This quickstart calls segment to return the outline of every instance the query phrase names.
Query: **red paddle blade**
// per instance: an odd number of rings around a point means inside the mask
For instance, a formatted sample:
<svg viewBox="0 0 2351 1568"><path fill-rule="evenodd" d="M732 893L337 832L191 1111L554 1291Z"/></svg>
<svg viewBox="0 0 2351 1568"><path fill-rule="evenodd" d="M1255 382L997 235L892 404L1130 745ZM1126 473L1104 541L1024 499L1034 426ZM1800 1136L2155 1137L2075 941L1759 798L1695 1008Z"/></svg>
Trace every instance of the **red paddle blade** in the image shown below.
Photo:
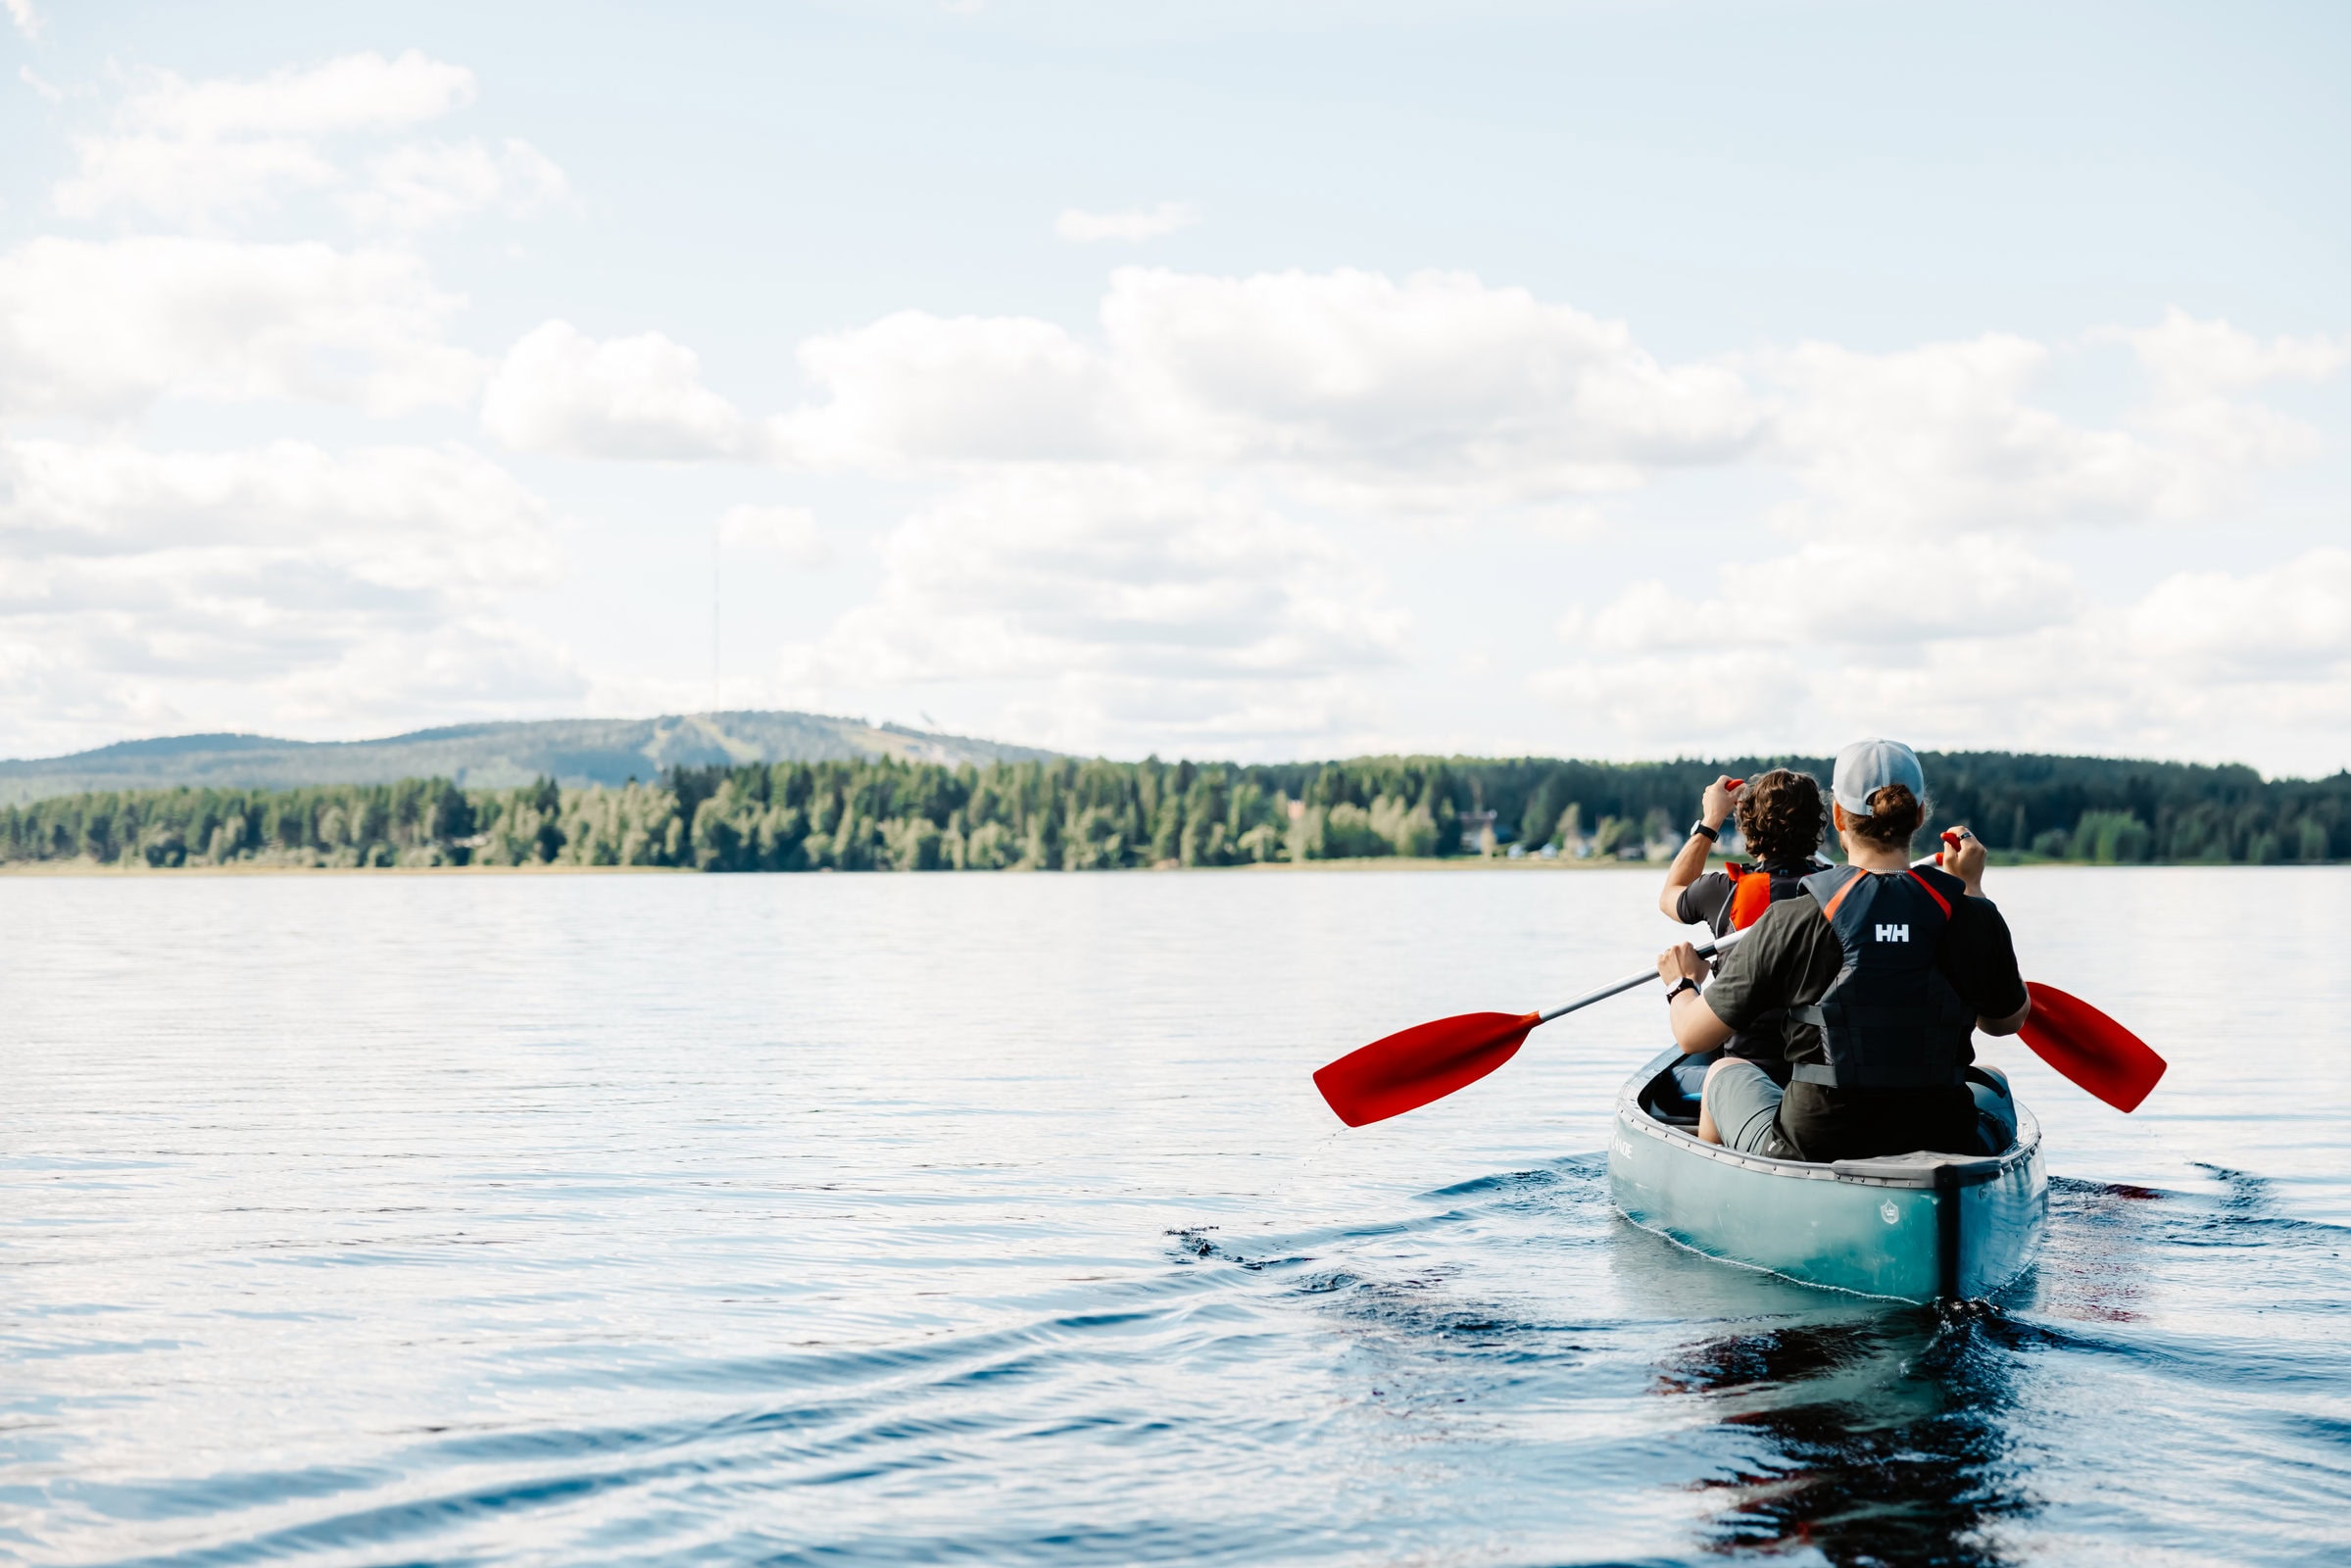
<svg viewBox="0 0 2351 1568"><path fill-rule="evenodd" d="M1453 1016L1417 1025L1371 1043L1324 1066L1313 1075L1315 1083L1334 1111L1349 1126L1359 1126L1396 1116L1451 1094L1500 1067L1514 1055L1542 1015L1484 1012Z"/></svg>
<svg viewBox="0 0 2351 1568"><path fill-rule="evenodd" d="M2057 1071L2101 1100L2127 1113L2139 1105L2167 1070L2168 1063L2133 1034L2090 1004L2045 984L2027 982L2033 1007L2020 1033L2024 1042Z"/></svg>

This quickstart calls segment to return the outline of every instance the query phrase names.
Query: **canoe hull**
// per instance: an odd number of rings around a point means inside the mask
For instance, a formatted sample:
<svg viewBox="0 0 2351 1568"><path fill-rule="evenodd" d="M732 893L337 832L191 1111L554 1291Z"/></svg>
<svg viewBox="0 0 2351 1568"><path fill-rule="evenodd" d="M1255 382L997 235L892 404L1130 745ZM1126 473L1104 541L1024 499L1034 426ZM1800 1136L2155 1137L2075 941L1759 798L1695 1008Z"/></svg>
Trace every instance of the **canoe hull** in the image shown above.
<svg viewBox="0 0 2351 1568"><path fill-rule="evenodd" d="M1647 1086L1680 1057L1668 1051L1634 1077L1619 1098L1608 1158L1612 1197L1628 1219L1704 1253L1760 1268L1807 1284L1916 1302L1985 1297L2013 1280L2032 1261L2046 1214L2046 1182L2038 1122L2020 1104L2017 1144L2001 1156L1982 1158L1927 1154L1823 1164L1763 1158L1711 1146L1650 1115L1641 1102Z"/></svg>

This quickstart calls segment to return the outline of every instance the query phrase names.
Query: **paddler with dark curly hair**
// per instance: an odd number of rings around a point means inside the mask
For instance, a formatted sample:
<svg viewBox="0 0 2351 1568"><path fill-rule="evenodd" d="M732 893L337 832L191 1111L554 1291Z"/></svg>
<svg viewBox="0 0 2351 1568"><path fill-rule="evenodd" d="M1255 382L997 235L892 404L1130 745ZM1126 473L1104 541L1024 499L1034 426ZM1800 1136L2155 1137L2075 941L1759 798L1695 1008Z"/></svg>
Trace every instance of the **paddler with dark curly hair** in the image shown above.
<svg viewBox="0 0 2351 1568"><path fill-rule="evenodd" d="M1806 874L1793 896L1768 904L1708 984L1708 964L1685 942L1659 956L1675 1040L1687 1054L1710 1053L1777 1013L1788 1076L1785 1087L1753 1060L1727 1054L1709 1069L1703 1089L1701 1136L1743 1152L1815 1162L1924 1151L1973 1153L2013 1133L2015 1118L2003 1077L1973 1065L1972 1030L2010 1036L2031 1010L2005 921L1982 892L1984 847L1962 826L1941 869L1909 864L1910 842L1926 820L1928 797L1921 764L1909 746L1870 739L1845 747L1835 761L1833 818L1847 863Z"/></svg>
<svg viewBox="0 0 2351 1568"><path fill-rule="evenodd" d="M1819 783L1808 774L1777 767L1745 781L1722 775L1703 791L1698 818L1668 870L1658 904L1665 915L1683 924L1705 924L1719 937L1753 925L1771 904L1799 894L1803 877L1829 868L1816 855L1827 820ZM1788 1081L1781 1019L1775 1012L1735 1033L1723 1049L1726 1054L1755 1062L1783 1088ZM1735 820L1753 860L1706 868L1725 820ZM1706 1142L1722 1141L1701 1108L1698 1135Z"/></svg>

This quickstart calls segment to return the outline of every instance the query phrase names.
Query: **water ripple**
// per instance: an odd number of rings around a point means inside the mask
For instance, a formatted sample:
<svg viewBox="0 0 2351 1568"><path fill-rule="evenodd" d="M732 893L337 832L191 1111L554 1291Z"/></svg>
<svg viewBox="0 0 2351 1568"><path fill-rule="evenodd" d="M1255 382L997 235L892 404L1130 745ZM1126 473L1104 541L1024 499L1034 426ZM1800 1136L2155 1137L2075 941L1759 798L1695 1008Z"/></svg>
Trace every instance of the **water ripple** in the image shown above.
<svg viewBox="0 0 2351 1568"><path fill-rule="evenodd" d="M1601 1146L1617 1078L1654 1047L1654 1005L1578 1014L1487 1085L1392 1124L1339 1134L1305 1086L1314 1063L1403 1019L1574 989L1647 905L1632 877L13 880L0 888L0 927L18 959L0 1110L0 1555L30 1563L1702 1563L2313 1562L2330 1560L2351 1496L2349 1266L2351 1057L2314 1051L2268 1071L2235 1039L2327 1040L2348 998L2319 986L2295 1017L2247 1017L2229 966L2311 949L2351 878L2135 875L2131 886L2187 939L2130 958L2043 938L2033 960L2128 1015L2175 1055L2174 1078L2136 1118L2114 1117L2021 1055L2002 1057L2048 1126L2055 1177L2042 1263L1995 1301L1938 1311L1855 1301L1712 1263L1624 1223L1608 1204ZM2002 902L2022 934L2076 930L2080 881L2018 879Z"/></svg>

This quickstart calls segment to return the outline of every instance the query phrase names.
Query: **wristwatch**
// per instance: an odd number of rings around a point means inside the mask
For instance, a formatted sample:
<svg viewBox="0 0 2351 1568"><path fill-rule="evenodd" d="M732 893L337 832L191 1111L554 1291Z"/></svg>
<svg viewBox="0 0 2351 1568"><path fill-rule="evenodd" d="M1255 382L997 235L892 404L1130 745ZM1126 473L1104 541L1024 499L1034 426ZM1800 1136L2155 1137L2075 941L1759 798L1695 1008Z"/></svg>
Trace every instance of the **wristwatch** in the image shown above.
<svg viewBox="0 0 2351 1568"><path fill-rule="evenodd" d="M1685 991L1697 992L1701 989L1698 981L1683 975L1665 992L1665 1001L1669 1007L1678 996Z"/></svg>
<svg viewBox="0 0 2351 1568"><path fill-rule="evenodd" d="M1719 834L1717 829L1706 824L1701 820L1694 821L1690 831L1692 836L1702 835L1711 842L1719 842Z"/></svg>

